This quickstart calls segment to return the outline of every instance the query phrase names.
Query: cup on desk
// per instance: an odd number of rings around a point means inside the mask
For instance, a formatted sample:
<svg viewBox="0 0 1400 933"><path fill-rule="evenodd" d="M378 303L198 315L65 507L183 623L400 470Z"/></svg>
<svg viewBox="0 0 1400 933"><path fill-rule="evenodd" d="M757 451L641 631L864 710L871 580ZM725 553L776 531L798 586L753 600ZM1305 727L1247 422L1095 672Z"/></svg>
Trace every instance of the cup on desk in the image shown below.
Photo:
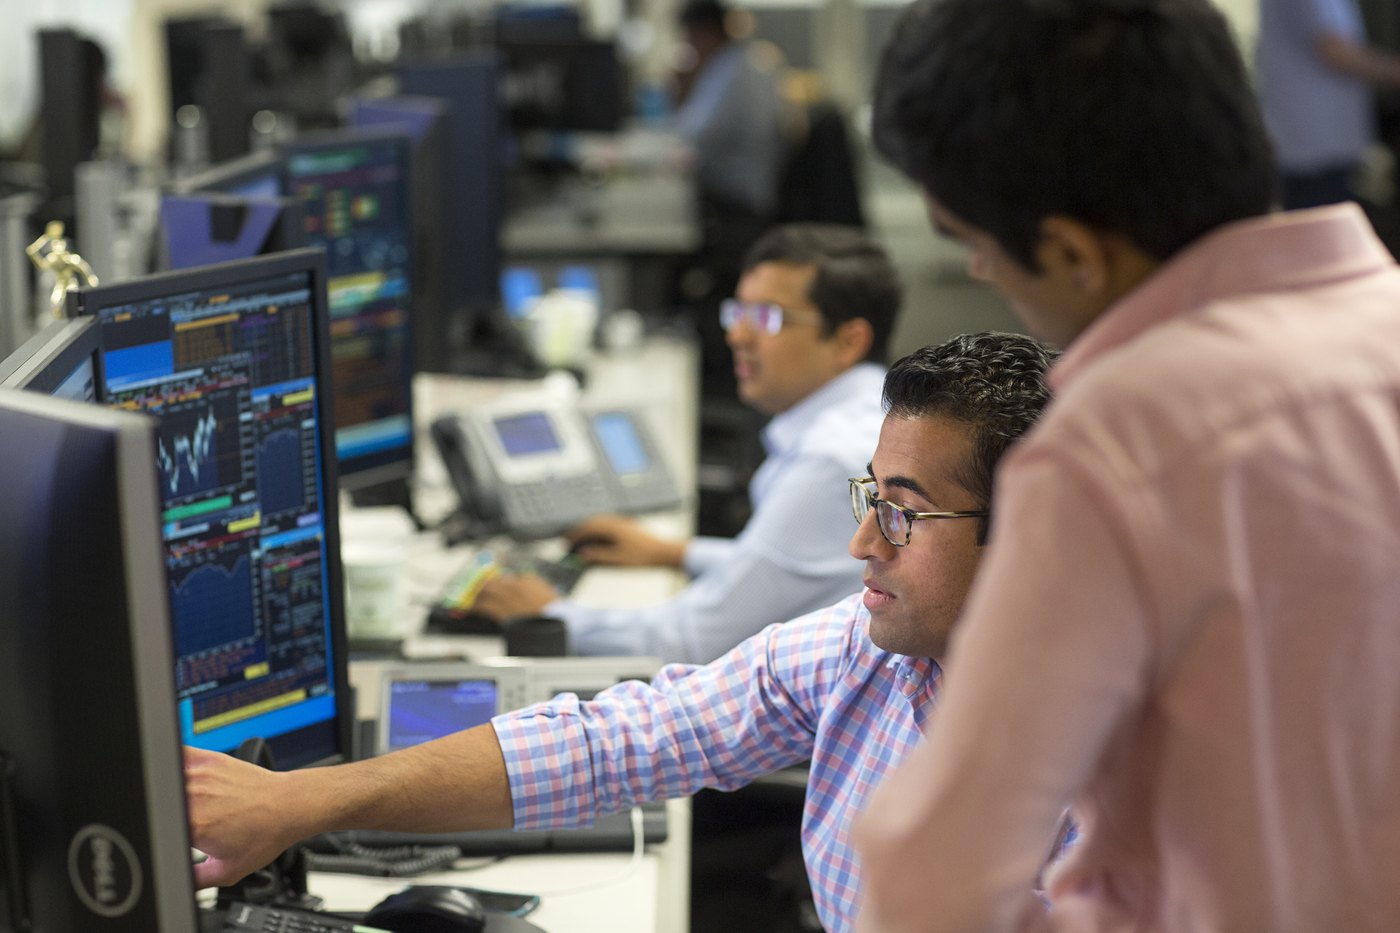
<svg viewBox="0 0 1400 933"><path fill-rule="evenodd" d="M404 581L412 532L411 522L400 509L365 509L347 511L342 520L341 558L344 574L347 629L351 641L375 643L399 641L413 628L407 612L407 592Z"/></svg>
<svg viewBox="0 0 1400 933"><path fill-rule="evenodd" d="M530 307L525 319L532 347L540 360L549 366L580 366L591 352L599 315L597 298L581 290L558 288L536 299Z"/></svg>

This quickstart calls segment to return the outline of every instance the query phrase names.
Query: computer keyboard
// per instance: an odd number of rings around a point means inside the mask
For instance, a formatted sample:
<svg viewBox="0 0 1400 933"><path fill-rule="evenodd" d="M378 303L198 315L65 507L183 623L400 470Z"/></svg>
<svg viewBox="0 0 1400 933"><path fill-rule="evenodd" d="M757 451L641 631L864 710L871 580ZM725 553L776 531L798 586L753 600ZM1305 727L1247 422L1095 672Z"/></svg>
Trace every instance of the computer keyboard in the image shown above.
<svg viewBox="0 0 1400 933"><path fill-rule="evenodd" d="M494 620L474 611L474 604L478 594L487 581L505 573L533 573L542 577L561 593L567 595L575 586L588 566L578 555L568 554L556 561L516 552L510 552L497 555L484 550L453 577L430 612L426 630L431 633L499 635L501 629Z"/></svg>
<svg viewBox="0 0 1400 933"><path fill-rule="evenodd" d="M236 903L228 908L221 933L374 933L378 928L366 926L361 922L333 915L295 908L262 906L243 903Z"/></svg>

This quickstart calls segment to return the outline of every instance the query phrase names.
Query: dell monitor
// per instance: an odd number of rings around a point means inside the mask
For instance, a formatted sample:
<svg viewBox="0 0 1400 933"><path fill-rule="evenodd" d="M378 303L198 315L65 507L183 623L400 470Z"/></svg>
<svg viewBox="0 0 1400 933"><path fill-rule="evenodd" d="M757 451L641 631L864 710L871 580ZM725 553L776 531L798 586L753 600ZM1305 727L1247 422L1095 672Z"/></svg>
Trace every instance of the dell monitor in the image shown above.
<svg viewBox="0 0 1400 933"><path fill-rule="evenodd" d="M416 306L413 290L409 138L399 131L336 131L299 138L283 148L283 191L300 201L307 245L324 248L327 261L332 367L336 400L335 444L342 487L350 490L393 482L405 484L413 468L412 391L412 321Z"/></svg>
<svg viewBox="0 0 1400 933"><path fill-rule="evenodd" d="M176 693L182 740L190 745L232 753L251 740L265 740L277 767L288 768L349 758L352 709L347 681L329 373L325 270L322 251L307 249L88 289L73 298L78 313L94 318L101 332L99 401L109 406L154 415L158 423L156 446L164 552L175 649Z"/></svg>
<svg viewBox="0 0 1400 933"><path fill-rule="evenodd" d="M0 590L0 931L143 933L189 933L197 928L172 673L173 668L156 485L156 429L153 419L11 389L0 389Z"/></svg>

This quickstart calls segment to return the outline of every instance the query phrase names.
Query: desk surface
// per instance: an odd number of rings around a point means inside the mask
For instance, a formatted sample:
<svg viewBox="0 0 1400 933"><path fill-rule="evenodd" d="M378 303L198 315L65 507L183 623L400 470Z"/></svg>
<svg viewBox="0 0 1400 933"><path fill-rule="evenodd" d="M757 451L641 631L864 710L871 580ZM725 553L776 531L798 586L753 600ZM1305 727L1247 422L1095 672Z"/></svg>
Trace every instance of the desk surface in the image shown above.
<svg viewBox="0 0 1400 933"><path fill-rule="evenodd" d="M502 244L508 256L573 256L687 254L700 247L701 233L688 147L673 135L631 130L608 141L599 141L581 157L589 171L542 187L512 205L503 223Z"/></svg>
<svg viewBox="0 0 1400 933"><path fill-rule="evenodd" d="M528 919L549 933L684 933L688 925L689 860L667 857L679 831L684 847L689 845L689 808L686 800L668 803L668 818L672 839L662 846L649 847L640 861L622 853L516 855L498 861L465 860L453 871L433 873L406 880L312 873L308 882L311 892L325 899L325 910L364 911L407 884L449 884L540 895L541 903Z"/></svg>

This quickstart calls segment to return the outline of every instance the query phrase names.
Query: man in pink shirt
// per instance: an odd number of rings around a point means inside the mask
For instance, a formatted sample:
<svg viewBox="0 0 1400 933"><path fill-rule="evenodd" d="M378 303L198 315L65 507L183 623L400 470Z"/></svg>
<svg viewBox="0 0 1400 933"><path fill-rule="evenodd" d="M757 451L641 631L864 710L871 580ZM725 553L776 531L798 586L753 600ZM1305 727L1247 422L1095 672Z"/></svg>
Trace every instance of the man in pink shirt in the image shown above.
<svg viewBox="0 0 1400 933"><path fill-rule="evenodd" d="M951 648L952 676L926 741L881 788L855 829L863 858L864 928L873 931L1060 929L1230 931L1400 930L1400 272L1353 204L1273 215L1271 154L1243 66L1224 20L1207 0L918 0L894 31L877 86L875 127L878 146L924 189L935 226L968 246L971 271L1006 293L1030 331L1068 347L1051 376L1056 403L999 469L992 541ZM1065 805L1071 805L1084 838L1047 876L1049 908L1027 892Z"/></svg>

